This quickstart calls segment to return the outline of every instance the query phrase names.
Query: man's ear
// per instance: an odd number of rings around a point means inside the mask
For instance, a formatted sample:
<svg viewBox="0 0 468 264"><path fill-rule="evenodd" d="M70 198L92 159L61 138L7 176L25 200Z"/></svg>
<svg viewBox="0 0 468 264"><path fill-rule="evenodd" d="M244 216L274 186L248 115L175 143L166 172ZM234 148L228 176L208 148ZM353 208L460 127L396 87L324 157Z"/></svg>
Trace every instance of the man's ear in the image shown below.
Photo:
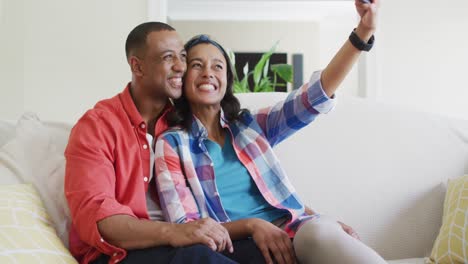
<svg viewBox="0 0 468 264"><path fill-rule="evenodd" d="M140 60L140 59L135 56L131 56L129 59L129 64L131 68L131 71L134 75L139 76L143 76L143 66Z"/></svg>

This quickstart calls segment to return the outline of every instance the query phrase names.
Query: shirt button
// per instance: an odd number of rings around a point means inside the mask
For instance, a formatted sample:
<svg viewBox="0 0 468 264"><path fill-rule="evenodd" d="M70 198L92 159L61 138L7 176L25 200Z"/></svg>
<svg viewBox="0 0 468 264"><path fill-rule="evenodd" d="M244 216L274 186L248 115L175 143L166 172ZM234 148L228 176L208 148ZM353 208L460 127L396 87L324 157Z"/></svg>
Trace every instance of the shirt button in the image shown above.
<svg viewBox="0 0 468 264"><path fill-rule="evenodd" d="M146 125L143 123L139 126L143 129L145 129Z"/></svg>
<svg viewBox="0 0 468 264"><path fill-rule="evenodd" d="M147 149L148 147L147 143L146 145L145 143L143 146L143 149Z"/></svg>
<svg viewBox="0 0 468 264"><path fill-rule="evenodd" d="M218 192L214 192L215 197L216 196L219 196L219 193Z"/></svg>
<svg viewBox="0 0 468 264"><path fill-rule="evenodd" d="M144 182L148 182L148 177L145 177L143 178Z"/></svg>
<svg viewBox="0 0 468 264"><path fill-rule="evenodd" d="M113 254L114 257L118 255L118 253L116 252L114 253Z"/></svg>
<svg viewBox="0 0 468 264"><path fill-rule="evenodd" d="M99 241L104 242L104 239L102 238L99 239L101 240Z"/></svg>

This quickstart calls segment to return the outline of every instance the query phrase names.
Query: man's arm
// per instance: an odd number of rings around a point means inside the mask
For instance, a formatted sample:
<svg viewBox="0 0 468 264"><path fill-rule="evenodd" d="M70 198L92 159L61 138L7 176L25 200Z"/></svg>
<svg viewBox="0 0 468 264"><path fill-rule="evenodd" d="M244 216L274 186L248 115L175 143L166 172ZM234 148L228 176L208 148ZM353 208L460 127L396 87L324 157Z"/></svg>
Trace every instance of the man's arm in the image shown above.
<svg viewBox="0 0 468 264"><path fill-rule="evenodd" d="M111 255L115 253L124 254L125 250L107 242L103 237L97 225L98 221L113 215L127 215L132 217L136 217L131 209L127 206L120 204L115 198L115 190L116 178L113 163L113 157L114 141L111 134L106 132L111 130L105 126L106 121L100 118L97 114L91 113L87 113L80 120L71 131L68 144L65 153L66 160L65 183L64 189L70 211L73 227L77 234L80 240L93 247L102 253L107 255ZM96 124L101 124L99 130ZM72 241L77 237L71 237Z"/></svg>
<svg viewBox="0 0 468 264"><path fill-rule="evenodd" d="M214 220L207 218L194 221L184 224L179 224L157 221L143 220L127 215L115 215L106 218L98 222L98 228L104 239L110 243L126 250L136 249L140 249L158 246L165 246L169 245L175 247L179 247L197 244L204 244L216 251L219 238L223 238L225 232Z"/></svg>

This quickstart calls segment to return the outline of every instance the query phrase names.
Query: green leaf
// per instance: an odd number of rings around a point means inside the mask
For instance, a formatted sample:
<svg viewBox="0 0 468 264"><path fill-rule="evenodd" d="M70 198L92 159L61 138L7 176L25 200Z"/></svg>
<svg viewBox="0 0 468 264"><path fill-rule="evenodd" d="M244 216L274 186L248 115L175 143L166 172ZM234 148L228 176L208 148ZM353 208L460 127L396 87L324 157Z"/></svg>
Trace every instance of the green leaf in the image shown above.
<svg viewBox="0 0 468 264"><path fill-rule="evenodd" d="M237 74L237 72L235 66L235 55L233 51L229 49L228 52L228 56L230 60L232 66L234 78L234 81L239 80Z"/></svg>
<svg viewBox="0 0 468 264"><path fill-rule="evenodd" d="M271 81L269 77L265 77L260 80L259 84L254 87L254 92L270 92L274 91L274 88Z"/></svg>
<svg viewBox="0 0 468 264"><path fill-rule="evenodd" d="M270 65L269 62L270 60L268 59L265 64L265 65L263 69L263 77L267 77L268 76L269 66Z"/></svg>
<svg viewBox="0 0 468 264"><path fill-rule="evenodd" d="M247 73L241 81L234 81L233 86L234 93L247 93L252 91L249 88L248 78L251 74L252 73Z"/></svg>
<svg viewBox="0 0 468 264"><path fill-rule="evenodd" d="M292 83L293 81L293 69L292 65L286 64L273 64L275 65L271 65L271 68L272 72L276 73L282 79L287 82Z"/></svg>
<svg viewBox="0 0 468 264"><path fill-rule="evenodd" d="M233 89L234 93L246 93L251 91L247 89L239 82L235 82L233 85Z"/></svg>
<svg viewBox="0 0 468 264"><path fill-rule="evenodd" d="M285 87L285 84L277 84L276 82L278 77L285 81L289 83L293 83L293 69L292 65L286 64L280 64L270 65L270 59L276 49L279 42L277 41L274 45L268 52L264 53L259 61L255 66L253 70L249 72L249 66L247 62L243 68L244 78L240 81L235 73L233 88L235 93L255 92L269 92L274 91L275 87L278 86ZM254 85L253 90L249 86L249 79L252 74ZM235 64L235 60L234 53L230 51L229 55L233 64ZM269 67L273 73L273 83L268 75ZM235 65L232 66L235 68Z"/></svg>
<svg viewBox="0 0 468 264"><path fill-rule="evenodd" d="M254 69L253 75L254 81L254 85L256 86L259 84L265 65L272 55L276 49L276 48L278 44L278 40L275 44L268 52L264 53L259 61L256 65Z"/></svg>
<svg viewBox="0 0 468 264"><path fill-rule="evenodd" d="M244 76L247 76L248 74L249 67L248 62L244 65L243 70Z"/></svg>
<svg viewBox="0 0 468 264"><path fill-rule="evenodd" d="M233 66L234 64L235 66L235 53L231 50L229 48L228 52L228 56Z"/></svg>

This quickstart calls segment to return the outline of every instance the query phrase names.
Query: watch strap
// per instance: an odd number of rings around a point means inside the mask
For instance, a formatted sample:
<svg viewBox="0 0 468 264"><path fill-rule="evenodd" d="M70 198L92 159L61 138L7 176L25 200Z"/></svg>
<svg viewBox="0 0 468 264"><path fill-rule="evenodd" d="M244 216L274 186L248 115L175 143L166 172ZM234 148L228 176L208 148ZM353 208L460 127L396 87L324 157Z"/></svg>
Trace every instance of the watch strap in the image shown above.
<svg viewBox="0 0 468 264"><path fill-rule="evenodd" d="M367 43L365 42L356 34L355 29L350 33L349 39L350 41L354 47L361 51L370 51L370 50L373 46L375 39L374 35L373 34Z"/></svg>

